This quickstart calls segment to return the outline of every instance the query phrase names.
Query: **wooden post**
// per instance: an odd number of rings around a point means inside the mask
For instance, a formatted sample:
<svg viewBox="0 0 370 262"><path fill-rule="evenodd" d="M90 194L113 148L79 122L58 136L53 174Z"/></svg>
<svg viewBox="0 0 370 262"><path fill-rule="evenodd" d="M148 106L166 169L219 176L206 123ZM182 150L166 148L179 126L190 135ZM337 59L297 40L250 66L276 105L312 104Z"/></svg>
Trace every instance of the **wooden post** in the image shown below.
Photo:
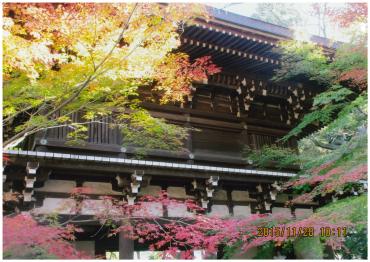
<svg viewBox="0 0 370 262"><path fill-rule="evenodd" d="M127 232L124 231L119 233L119 259L133 259L134 257L134 240L133 240L128 237ZM126 221L125 221L121 223L123 224L122 225L130 223Z"/></svg>
<svg viewBox="0 0 370 262"><path fill-rule="evenodd" d="M186 120L185 127L190 129L188 131L188 135L185 145L186 143L186 149L188 150L189 154L193 154L193 145L192 132L191 128L192 128L190 121L190 114L185 114ZM186 162L193 165L194 161L193 159L190 159Z"/></svg>

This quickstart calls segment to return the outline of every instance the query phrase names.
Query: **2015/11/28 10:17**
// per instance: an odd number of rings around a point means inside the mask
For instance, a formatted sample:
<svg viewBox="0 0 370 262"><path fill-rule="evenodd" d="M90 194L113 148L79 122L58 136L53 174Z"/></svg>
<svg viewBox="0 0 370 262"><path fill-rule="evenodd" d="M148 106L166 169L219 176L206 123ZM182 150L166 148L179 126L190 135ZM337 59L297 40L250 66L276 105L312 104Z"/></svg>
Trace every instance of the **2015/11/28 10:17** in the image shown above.
<svg viewBox="0 0 370 262"><path fill-rule="evenodd" d="M282 237L284 236L289 237L315 237L315 231L314 227L257 227L257 237ZM321 227L319 236L326 237L331 237L333 236L342 237L346 236L347 231L346 227L339 227L335 228L327 227Z"/></svg>

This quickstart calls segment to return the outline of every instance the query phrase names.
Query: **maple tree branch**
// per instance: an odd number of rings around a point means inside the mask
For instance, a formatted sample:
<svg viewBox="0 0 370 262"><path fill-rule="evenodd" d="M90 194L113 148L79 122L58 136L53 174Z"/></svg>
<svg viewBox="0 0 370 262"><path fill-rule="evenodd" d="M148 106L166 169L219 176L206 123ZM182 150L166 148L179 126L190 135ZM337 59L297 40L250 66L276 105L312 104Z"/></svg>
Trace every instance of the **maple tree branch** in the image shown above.
<svg viewBox="0 0 370 262"><path fill-rule="evenodd" d="M47 117L53 114L58 111L65 106L71 102L76 98L78 97L81 92L82 92L84 88L86 88L91 81L92 81L93 75L90 75L81 85L81 87L77 90L78 91L66 100L63 102L58 106L45 115L45 117Z"/></svg>
<svg viewBox="0 0 370 262"><path fill-rule="evenodd" d="M102 71L96 73L99 68L105 63L113 52L128 27L134 12L138 5L136 3L121 33L119 38L117 39L116 43L101 62L96 66L94 73L89 76L85 81L81 83L76 85L76 87L80 86L77 91L73 94L67 99L43 116L48 117L52 115L76 99L87 86L100 75L103 74L109 70L109 68ZM27 136L35 133L40 130L33 129L37 127L30 127L26 129L15 135L11 138L4 142L4 149L11 147L9 146L14 146L20 143ZM120 59L120 62L129 57L137 48L144 41L149 38L150 34L143 38L138 44L134 46L130 52ZM166 17L165 16L157 26L162 24ZM14 142L19 141L16 143Z"/></svg>
<svg viewBox="0 0 370 262"><path fill-rule="evenodd" d="M124 60L128 58L144 41L148 39L151 34L149 35L148 35L142 39L141 40L141 41L134 46L130 52L121 58L118 62L119 63L120 63ZM95 78L102 74L106 73L109 69L108 67L107 69L106 69L102 71L98 74L95 77ZM164 16L160 23L156 25L157 27L163 23L163 22L166 18L166 16Z"/></svg>
<svg viewBox="0 0 370 262"><path fill-rule="evenodd" d="M40 108L45 105L48 101L53 100L51 99L44 99L44 102L43 100L42 104L35 106L31 105L26 107L23 109L19 111L18 111L12 115L8 116L7 118L3 119L3 124L4 126L5 122L9 122L19 115L20 114L25 112L29 110L34 108L37 109L36 112L31 114L31 117L39 112Z"/></svg>
<svg viewBox="0 0 370 262"><path fill-rule="evenodd" d="M97 99L90 101L82 105L78 108L70 111L70 112L64 114L64 115L58 117L60 117L67 116L72 114L82 109L90 104L91 104L97 101Z"/></svg>
<svg viewBox="0 0 370 262"><path fill-rule="evenodd" d="M104 222L94 235L90 236L93 237L94 237L99 234L99 233L104 227L106 223L107 222Z"/></svg>
<svg viewBox="0 0 370 262"><path fill-rule="evenodd" d="M36 133L40 131L49 129L67 126L71 126L72 124L66 124L54 126L38 128L36 127L29 127L13 136L13 137L3 142L3 149L6 150L11 147L14 146L15 146L21 142L28 136ZM81 125L84 124L95 123L109 124L107 123L106 123L98 121L89 121L91 122L76 123L72 123L76 125L77 124Z"/></svg>
<svg viewBox="0 0 370 262"><path fill-rule="evenodd" d="M65 106L75 99L87 86L89 83L96 79L99 74L96 75L92 74L82 83L80 88L78 89L76 93L62 103L49 113L45 116L49 116L51 115ZM139 4L136 3L127 21L126 22L124 27L115 43L111 49L103 59L94 69L94 73L107 61L113 52L117 45L121 40L125 31L126 31L128 27L134 12ZM124 58L126 58L133 52L131 52Z"/></svg>
<svg viewBox="0 0 370 262"><path fill-rule="evenodd" d="M330 150L334 150L338 148L339 146L332 145L330 144L326 144L319 141L314 138L310 138L310 139L315 145L316 146L326 149Z"/></svg>
<svg viewBox="0 0 370 262"><path fill-rule="evenodd" d="M76 98L77 98L82 91L87 87L89 83L96 79L98 75L91 74L83 83L82 83L80 88L79 88L75 94L74 94L69 98L63 102L58 106L47 114L46 117L50 116L51 115L65 106L71 102ZM124 26L124 27L112 48L111 49L103 59L94 69L94 73L107 61L113 52L117 45L121 40L125 31L126 31L128 27L134 12L139 4L136 3L129 17Z"/></svg>
<svg viewBox="0 0 370 262"><path fill-rule="evenodd" d="M9 147L14 146L18 144L23 141L26 137L35 133L42 130L52 128L61 127L66 125L60 125L58 126L52 126L44 128L39 128L33 127L34 129L33 131L31 127L30 127L15 135L11 138L5 141L4 142L3 147L4 149L8 149ZM95 100L93 101L91 101L83 105L77 109L70 112L64 115L65 116L70 114L81 109L85 106L95 101L97 100ZM86 124L91 122L87 122L85 123L73 123L76 124ZM14 142L17 141L17 143L13 145L13 141ZM107 123L102 122L98 122L100 123L105 124ZM39 111L38 109L37 113Z"/></svg>
<svg viewBox="0 0 370 262"><path fill-rule="evenodd" d="M29 135L33 134L35 132L32 132L32 128L35 128L33 127L29 127L24 130L18 133L12 137L7 140L3 142L3 149L5 150L13 146L15 146L19 144L21 142Z"/></svg>
<svg viewBox="0 0 370 262"><path fill-rule="evenodd" d="M361 114L367 117L369 115L366 113L358 107L355 107L356 110Z"/></svg>
<svg viewBox="0 0 370 262"><path fill-rule="evenodd" d="M155 218L153 218L153 220L158 226L163 233L167 236L171 238L171 240L177 243L183 244L183 242L177 240L177 238L176 240L174 236L170 235L168 231L165 230ZM171 246L171 241L170 244Z"/></svg>
<svg viewBox="0 0 370 262"><path fill-rule="evenodd" d="M105 57L95 68L95 72L105 63L113 52L114 50L117 46L121 40L125 31L128 29L130 23L132 18L135 11L138 6L138 3L135 3L135 5L128 18L124 25L123 29L117 39L114 43L113 47L111 49Z"/></svg>
<svg viewBox="0 0 370 262"><path fill-rule="evenodd" d="M25 108L19 111L18 111L14 114L7 117L8 118L3 119L3 124L4 126L5 122L9 122L13 119L20 114L29 110L33 108L35 106L29 106Z"/></svg>

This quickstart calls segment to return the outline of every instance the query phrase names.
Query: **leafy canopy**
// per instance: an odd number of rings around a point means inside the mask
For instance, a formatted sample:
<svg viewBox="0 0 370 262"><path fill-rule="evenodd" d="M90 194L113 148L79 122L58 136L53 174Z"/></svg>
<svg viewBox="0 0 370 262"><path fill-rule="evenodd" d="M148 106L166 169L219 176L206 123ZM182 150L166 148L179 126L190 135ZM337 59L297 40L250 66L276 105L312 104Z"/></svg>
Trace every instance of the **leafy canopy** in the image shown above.
<svg viewBox="0 0 370 262"><path fill-rule="evenodd" d="M292 41L282 42L280 52L285 63L277 71L273 80L282 81L287 80L309 82L313 88L318 87L321 92L313 98L311 111L303 117L300 123L281 140L286 141L293 137L301 138L299 142L300 154L275 146L262 148L261 152L255 152L249 156L257 166L268 166L269 162L274 161L281 167L287 168L289 164L293 163L301 167L299 175L284 185L283 189L298 194L289 204L308 202L319 199L322 206L308 219L312 221L338 224L347 223L350 232L345 239L344 248L335 248L339 255L346 258L367 258L367 248L356 248L366 243L367 221L367 201L366 187L362 184L367 182L367 34L362 32L358 25L350 43L343 44L337 49L333 61L329 60L323 48L311 43ZM367 4L348 4L346 9L332 11L333 19L337 19L340 24L348 26L354 26L367 21ZM317 131L307 134L308 127L312 127Z"/></svg>
<svg viewBox="0 0 370 262"><path fill-rule="evenodd" d="M183 136L177 137L180 132L180 127L173 126L160 119L154 121L149 114L140 114L138 87L145 86L158 93L163 102L182 102L185 94L189 93L191 81L205 78L221 70L211 62L210 57L201 58L192 62L186 54L173 51L180 45L179 34L185 23L190 23L193 18L200 15L207 16L201 5L166 4L137 4L119 3L115 4L91 3L73 3L69 4L53 3L6 3L4 7L4 21L3 30L4 40L3 55L4 103L3 107L5 147L14 146L26 137L38 131L53 128L59 125L83 125L90 120L113 115L118 119L125 119L122 115L127 114L128 110L139 110L134 116L136 125L141 124L141 129L151 131L146 125L152 126L154 122L158 123L157 128L164 134L167 129L175 131L160 137L147 134L148 141L153 140L149 144L159 147L169 144L170 147L177 147ZM130 121L117 121L113 124L125 127L125 131L133 132L137 129L129 126ZM82 113L80 121L72 120L71 114L78 111ZM69 136L74 139L84 137L73 133ZM76 128L74 132L85 132L84 128ZM160 144L158 138L162 139L169 138L165 143Z"/></svg>

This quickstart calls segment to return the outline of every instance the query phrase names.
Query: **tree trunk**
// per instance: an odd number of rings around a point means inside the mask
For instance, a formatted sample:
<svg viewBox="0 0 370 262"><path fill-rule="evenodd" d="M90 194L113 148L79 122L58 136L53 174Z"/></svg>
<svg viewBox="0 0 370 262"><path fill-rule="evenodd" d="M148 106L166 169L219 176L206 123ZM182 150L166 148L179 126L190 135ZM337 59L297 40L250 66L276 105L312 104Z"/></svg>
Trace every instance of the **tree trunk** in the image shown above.
<svg viewBox="0 0 370 262"><path fill-rule="evenodd" d="M293 245L294 247L294 252L297 259L323 259L323 246L320 242L320 241L319 237L310 237L306 238L302 237L304 238L298 238L294 241Z"/></svg>

